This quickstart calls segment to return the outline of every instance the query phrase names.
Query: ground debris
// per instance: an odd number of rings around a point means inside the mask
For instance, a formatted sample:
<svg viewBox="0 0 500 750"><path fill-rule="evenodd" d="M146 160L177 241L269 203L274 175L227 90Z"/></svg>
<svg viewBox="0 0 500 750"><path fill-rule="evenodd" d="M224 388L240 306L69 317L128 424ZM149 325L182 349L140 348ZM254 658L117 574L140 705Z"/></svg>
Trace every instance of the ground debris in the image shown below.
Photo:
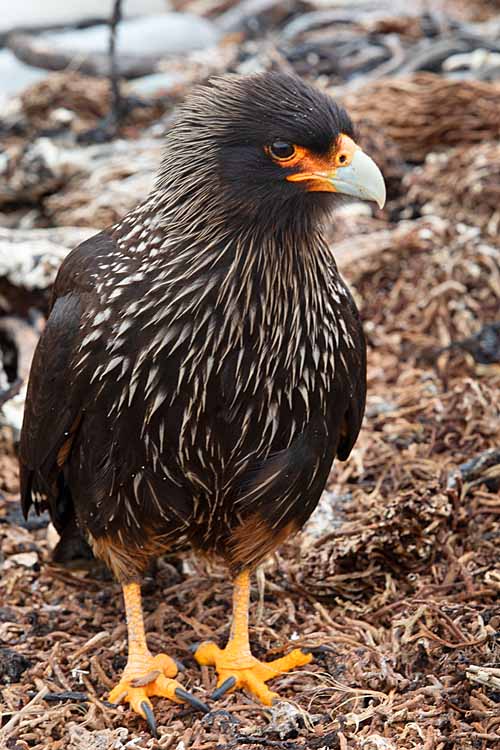
<svg viewBox="0 0 500 750"><path fill-rule="evenodd" d="M423 213L440 215L453 221L479 227L487 236L498 237L500 230L500 142L492 140L477 144L472 149L470 145L457 147L438 154L433 153L428 155L423 166L413 170L404 178L402 188L405 193L404 203L418 209ZM455 190L458 183L461 190Z"/></svg>
<svg viewBox="0 0 500 750"><path fill-rule="evenodd" d="M26 89L20 97L22 121L27 132L34 134L52 128L55 132L68 131L77 134L83 133L94 127L109 113L109 82L103 78L98 78L71 71L65 71L58 73L53 73ZM130 109L123 126L123 132L131 134L138 127L144 127L159 118L170 105L169 99L161 96L140 99L136 96L136 106ZM125 83L123 92L126 97L130 88Z"/></svg>
<svg viewBox="0 0 500 750"><path fill-rule="evenodd" d="M366 326L369 349L369 399L364 427L350 461L338 464L311 535L306 527L299 541L290 541L265 568L267 585L262 619L253 627L252 640L257 655L278 656L297 644L312 648L315 658L308 668L278 679L274 686L295 709L270 723L268 713L240 694L225 696L210 719L184 715L166 700L154 704L161 730L158 747L306 750L328 746L343 750L445 748L469 749L471 736L495 737L498 689L489 672L498 659L495 633L500 626L498 548L500 508L490 475L498 446L500 372L492 365L476 365L461 350L443 353L436 362L421 361L422 351L472 334L480 321L495 320L500 296L496 278L496 249L480 239L477 227L456 227L443 218L431 216L357 236L356 242L376 243L353 262L344 252L338 260L354 288ZM51 732L80 749L86 740L114 747L151 747L141 719L122 708L112 709L101 704L124 664L125 634L118 586L92 570L49 567L46 562L40 570L14 565L4 572L0 594L8 605L0 631L9 648L32 662L19 681L3 688L3 700L13 716L31 690L60 694L85 693L89 701L38 702L17 722L14 736L42 750L60 750L56 741L47 747L46 738ZM190 658L189 645L207 636L222 642L227 633L231 590L227 577L215 568L209 578L202 563L193 559L181 575L176 560L159 562L155 579L144 588L150 648L167 651L187 664L182 679L186 687L199 684L201 674ZM17 498L11 485L0 521L1 550L7 556L34 550L45 561L49 554L44 527L26 531L16 519ZM351 221L363 233L375 220L361 215ZM37 548L25 548L30 538Z"/></svg>
<svg viewBox="0 0 500 750"><path fill-rule="evenodd" d="M128 116L116 142L87 147L78 142L78 134L96 126L108 110L108 82L69 70L51 75L22 94L1 116L0 199L2 210L0 237L0 397L5 396L0 429L0 642L1 703L4 714L0 745L12 750L328 750L493 750L500 740L498 632L500 628L498 544L500 529L499 480L500 369L495 354L500 299L498 103L499 84L466 78L476 71L470 47L480 43L491 72L495 63L493 1L443 0L443 12L393 0L277 3L273 0L175 0L175 8L203 13L231 31L216 48L162 61L160 73L124 87L142 101ZM123 706L113 708L104 702L126 663L126 632L120 588L103 569L80 562L69 568L52 564L47 517L21 518L16 450L27 366L57 268L71 247L118 219L147 194L161 157L162 137L170 128L172 103L212 73L294 69L343 99L355 121L361 145L381 166L388 183L388 206L383 210L355 203L343 205L329 230L333 254L352 288L363 319L368 346L368 403L361 436L348 462L337 463L319 508L300 536L285 544L258 574L263 588L253 592L251 641L256 656L270 659L298 646L312 650L313 663L272 683L283 699L269 711L241 693L226 695L204 718L166 700L154 700L160 739L151 739L142 720ZM167 652L185 664L182 685L212 694L214 673L194 664L189 646L207 637L223 644L229 629L231 586L226 572L194 558L162 558L143 587L150 650ZM421 72L402 78L381 78L384 71L409 64L432 66L441 73Z"/></svg>
<svg viewBox="0 0 500 750"><path fill-rule="evenodd" d="M307 536L297 568L297 581L308 588L315 596L326 597L339 593L356 598L360 597L366 589L374 591L380 578L384 579L389 571L398 576L407 576L409 572L420 568L432 558L443 536L442 532L448 525L452 507L444 489L426 480L419 483L413 481L410 489L402 489L396 497L391 497L390 484L368 495L363 491L353 493L351 502L343 505L344 522L341 527L314 542L312 548L308 548ZM410 486L410 476L406 479Z"/></svg>
<svg viewBox="0 0 500 750"><path fill-rule="evenodd" d="M77 176L65 185L63 189L47 197L44 202L44 209L51 222L57 226L72 226L105 228L119 220L148 194L153 185L154 176L161 162L163 145L160 139L140 139L130 142L122 140L81 149L87 158Z"/></svg>
<svg viewBox="0 0 500 750"><path fill-rule="evenodd" d="M74 72L54 73L27 88L20 96L21 110L31 129L35 131L52 127L60 126L63 122L61 109L70 114L66 116L66 123L71 118L73 128L84 130L96 125L97 122L107 114L109 107L109 83L104 79L99 79ZM73 121L77 117L78 125Z"/></svg>
<svg viewBox="0 0 500 750"><path fill-rule="evenodd" d="M10 207L21 204L36 204L38 208L35 224L56 226L104 228L116 221L135 206L151 189L155 174L161 161L162 140L144 137L133 141L118 140L108 143L86 147L42 137L25 147L14 146L9 151L0 172L0 206ZM11 237L16 241L15 229L11 229Z"/></svg>
<svg viewBox="0 0 500 750"><path fill-rule="evenodd" d="M467 672L467 676L471 681L491 687L491 688L500 689L500 668L492 667L486 667L488 666L481 667L470 665Z"/></svg>
<svg viewBox="0 0 500 750"><path fill-rule="evenodd" d="M410 162L422 162L428 154L438 149L442 150L450 146L464 147L497 139L500 135L500 120L498 116L498 100L500 96L500 84L465 80L448 80L439 75L425 72L406 77L376 81L344 96L344 104L355 119L364 119L376 129L381 128L387 136L397 143L404 158Z"/></svg>

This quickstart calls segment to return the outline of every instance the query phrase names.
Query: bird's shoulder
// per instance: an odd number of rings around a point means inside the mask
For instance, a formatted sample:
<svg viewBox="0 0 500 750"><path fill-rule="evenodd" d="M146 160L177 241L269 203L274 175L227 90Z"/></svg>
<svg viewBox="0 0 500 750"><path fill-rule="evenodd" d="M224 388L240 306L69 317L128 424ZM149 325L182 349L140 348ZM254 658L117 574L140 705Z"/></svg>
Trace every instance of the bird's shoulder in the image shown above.
<svg viewBox="0 0 500 750"><path fill-rule="evenodd" d="M334 295L341 298L341 303L338 307L338 356L339 372L338 376L342 382L344 398L344 412L341 424L340 435L336 455L341 460L347 460L360 432L365 409L366 397L366 344L361 317L352 295L347 285L337 271Z"/></svg>
<svg viewBox="0 0 500 750"><path fill-rule="evenodd" d="M102 231L81 243L68 254L61 265L54 284L51 302L51 311L56 300L69 294L92 294L95 287L95 282L99 267L106 261L109 262L119 251L117 243L110 231Z"/></svg>

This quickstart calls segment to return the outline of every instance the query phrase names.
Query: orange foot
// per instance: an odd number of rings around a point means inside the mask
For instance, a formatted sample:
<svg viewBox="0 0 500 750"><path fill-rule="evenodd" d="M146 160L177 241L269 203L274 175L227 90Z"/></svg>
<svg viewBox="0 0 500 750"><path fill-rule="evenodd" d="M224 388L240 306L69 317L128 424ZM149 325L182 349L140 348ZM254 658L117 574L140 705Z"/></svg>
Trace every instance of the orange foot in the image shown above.
<svg viewBox="0 0 500 750"><path fill-rule="evenodd" d="M117 704L125 700L134 711L146 719L153 734L156 734L156 725L152 705L149 697L154 696L167 698L177 703L187 703L200 710L207 712L208 708L204 703L186 691L178 681L174 679L178 671L175 661L165 654L159 654L153 657L148 651L129 660L120 681L109 694L109 702Z"/></svg>
<svg viewBox="0 0 500 750"><path fill-rule="evenodd" d="M255 696L264 704L269 706L280 696L268 688L265 683L269 680L291 670L309 663L312 659L311 654L305 653L299 649L295 649L287 655L267 663L261 662L245 649L237 649L237 641L230 641L225 649L220 649L214 642L204 642L196 649L195 658L200 665L215 666L218 675L217 688L211 698L216 699L239 688L244 688Z"/></svg>

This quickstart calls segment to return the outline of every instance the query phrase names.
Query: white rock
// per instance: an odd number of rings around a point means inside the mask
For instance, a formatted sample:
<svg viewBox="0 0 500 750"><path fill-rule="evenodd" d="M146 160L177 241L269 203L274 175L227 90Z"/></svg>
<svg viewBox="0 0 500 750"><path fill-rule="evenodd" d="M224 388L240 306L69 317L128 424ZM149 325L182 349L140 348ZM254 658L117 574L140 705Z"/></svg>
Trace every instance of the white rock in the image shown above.
<svg viewBox="0 0 500 750"><path fill-rule="evenodd" d="M279 734L280 738L283 739L289 736L291 732L297 732L304 721L304 717L309 716L303 709L299 708L292 703L280 701L274 703L271 709L271 721L270 728Z"/></svg>
<svg viewBox="0 0 500 750"><path fill-rule="evenodd" d="M27 65L16 58L14 54L8 49L2 49L0 53L0 105L3 111L4 104L10 96L12 96L21 91L38 80L47 76L47 71Z"/></svg>
<svg viewBox="0 0 500 750"><path fill-rule="evenodd" d="M117 49L119 54L143 56L166 56L210 47L216 44L219 34L214 24L203 18L191 14L177 13L164 13L164 14L128 20L120 24L117 36ZM104 24L83 29L72 30L42 34L40 40L52 47L55 53L71 54L76 58L84 55L107 54L109 42L109 27Z"/></svg>
<svg viewBox="0 0 500 750"><path fill-rule="evenodd" d="M68 227L56 229L14 230L0 228L0 278L6 278L11 284L31 290L36 289L44 289L52 284L62 261L71 249L99 231L93 228Z"/></svg>
<svg viewBox="0 0 500 750"><path fill-rule="evenodd" d="M38 557L37 553L33 552L22 552L24 553L19 553L9 556L3 564L3 568L6 569L17 566L20 566L29 568L34 566L38 561Z"/></svg>
<svg viewBox="0 0 500 750"><path fill-rule="evenodd" d="M46 534L46 539L49 550L53 551L57 545L60 539L60 536L53 524L49 523L47 527Z"/></svg>
<svg viewBox="0 0 500 750"><path fill-rule="evenodd" d="M144 76L134 79L129 82L128 90L142 96L149 96L160 90L170 91L177 86L182 86L186 79L186 76L179 72L169 73L167 71Z"/></svg>
<svg viewBox="0 0 500 750"><path fill-rule="evenodd" d="M325 490L322 494L318 504L303 530L304 538L308 544L311 539L317 539L340 526L343 521L343 512L342 507L348 498L348 495L340 495L331 491Z"/></svg>
<svg viewBox="0 0 500 750"><path fill-rule="evenodd" d="M18 393L3 404L0 410L0 425L12 428L14 440L18 441L20 437L24 411L26 395L26 385L24 385Z"/></svg>
<svg viewBox="0 0 500 750"><path fill-rule="evenodd" d="M2 11L0 15L0 33L17 28L30 28L45 27L53 25L68 25L82 20L105 19L110 18L114 0L62 0L22 0L22 2L8 2L2 3ZM168 9L168 0L127 0L123 4L123 14L124 18L142 15L160 13Z"/></svg>

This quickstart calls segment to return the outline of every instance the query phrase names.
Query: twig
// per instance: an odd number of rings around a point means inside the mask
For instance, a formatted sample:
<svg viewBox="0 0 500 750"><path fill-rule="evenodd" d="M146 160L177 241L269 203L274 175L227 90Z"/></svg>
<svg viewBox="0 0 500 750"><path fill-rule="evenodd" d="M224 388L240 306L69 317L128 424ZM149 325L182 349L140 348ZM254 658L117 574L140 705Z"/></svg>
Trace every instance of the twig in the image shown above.
<svg viewBox="0 0 500 750"><path fill-rule="evenodd" d="M21 720L31 709L35 704L40 702L49 692L49 690L45 685L27 704L16 713L10 719L0 732L0 738L4 737L8 737L9 733L18 725Z"/></svg>

